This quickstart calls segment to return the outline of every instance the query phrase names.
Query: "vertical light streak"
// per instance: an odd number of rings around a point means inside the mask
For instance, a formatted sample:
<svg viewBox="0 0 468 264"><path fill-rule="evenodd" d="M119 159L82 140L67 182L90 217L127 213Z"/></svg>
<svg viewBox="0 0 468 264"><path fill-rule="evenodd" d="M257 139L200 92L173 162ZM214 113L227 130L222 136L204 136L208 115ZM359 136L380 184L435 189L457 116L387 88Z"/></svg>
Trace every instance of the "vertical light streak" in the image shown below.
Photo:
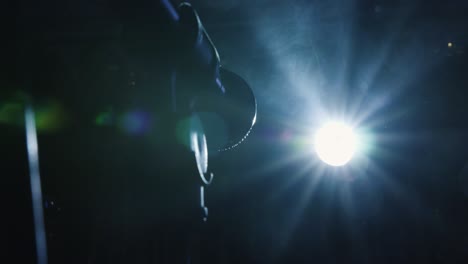
<svg viewBox="0 0 468 264"><path fill-rule="evenodd" d="M40 176L38 150L37 135L34 112L31 106L27 105L25 109L25 124L29 169L33 211L34 225L36 246L37 258L37 264L47 264L48 260L47 255L47 245L43 211L41 181Z"/></svg>

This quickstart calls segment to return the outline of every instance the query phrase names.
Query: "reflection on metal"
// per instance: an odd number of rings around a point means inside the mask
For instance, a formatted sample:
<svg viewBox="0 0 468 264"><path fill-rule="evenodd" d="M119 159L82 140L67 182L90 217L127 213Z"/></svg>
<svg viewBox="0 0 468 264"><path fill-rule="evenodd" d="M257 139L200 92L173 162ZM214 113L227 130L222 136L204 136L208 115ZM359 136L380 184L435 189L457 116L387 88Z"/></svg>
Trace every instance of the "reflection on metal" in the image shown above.
<svg viewBox="0 0 468 264"><path fill-rule="evenodd" d="M179 15L176 10L172 4L169 0L163 0L161 1L164 6L171 17L173 21L179 21L180 18Z"/></svg>
<svg viewBox="0 0 468 264"><path fill-rule="evenodd" d="M213 173L209 173L209 180L206 176L208 168L208 151L206 139L199 116L194 115L191 119L190 138L190 145L191 149L194 153L198 170L200 177L204 184L209 185L212 181L214 176Z"/></svg>
<svg viewBox="0 0 468 264"><path fill-rule="evenodd" d="M226 121L228 123L230 139L228 144L222 148L218 149L219 152L230 150L240 145L248 136L252 130L257 120L257 102L253 91L243 78L236 74L221 67L220 71L220 75L223 85L226 90L226 95L222 102L222 106L219 108L220 114Z"/></svg>
<svg viewBox="0 0 468 264"><path fill-rule="evenodd" d="M200 206L203 212L203 221L205 221L206 223L208 216L208 209L205 205L205 199L204 190L204 186L200 186Z"/></svg>
<svg viewBox="0 0 468 264"><path fill-rule="evenodd" d="M203 207L204 207L205 203L204 205L204 187L202 186L200 186L200 206Z"/></svg>
<svg viewBox="0 0 468 264"><path fill-rule="evenodd" d="M200 119L198 115L192 115L190 122L190 147L194 154L196 161L198 172L203 184L210 185L214 177L213 173L209 173L209 178L206 177L208 169L208 150L205 133L203 131L203 127ZM208 217L208 209L205 205L205 198L204 187L202 184L200 187L200 207L202 210L202 218L205 223Z"/></svg>
<svg viewBox="0 0 468 264"><path fill-rule="evenodd" d="M42 199L41 178L40 180L38 149L37 135L34 111L29 104L25 109L25 123L28 159L30 174L30 180L32 200L36 246L37 256L37 264L47 264L47 249L46 236L43 212Z"/></svg>

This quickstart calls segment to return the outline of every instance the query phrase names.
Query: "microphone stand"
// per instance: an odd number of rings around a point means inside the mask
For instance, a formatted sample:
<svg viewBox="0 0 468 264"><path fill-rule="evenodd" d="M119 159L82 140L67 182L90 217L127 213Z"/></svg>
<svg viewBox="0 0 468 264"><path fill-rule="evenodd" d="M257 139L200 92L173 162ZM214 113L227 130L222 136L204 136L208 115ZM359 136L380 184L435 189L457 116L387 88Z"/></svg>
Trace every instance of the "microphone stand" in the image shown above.
<svg viewBox="0 0 468 264"><path fill-rule="evenodd" d="M193 188L198 188L199 208L200 214L195 217L197 229L201 234L208 219L208 209L205 198L206 189L212 182L214 175L208 171L208 152L207 141L201 120L193 106L193 95L197 94L193 91L183 94L191 87L186 87L192 78L201 79L210 84L208 89L216 88L217 90L206 90L202 92L215 94L215 96L222 95L226 92L220 79L220 60L216 49L201 23L197 13L188 3L181 3L177 9L169 0L159 0L171 21L180 32L180 37L187 43L182 43L181 54L178 55L175 63L171 64L170 89L171 100L170 107L172 112L190 115L190 125L188 137L190 150L195 158L196 168L201 181ZM32 198L37 264L48 264L46 233L44 219L44 214L37 137L37 131L32 103L25 104L24 112L25 128L28 158L29 172ZM187 256L183 263L192 263L194 246L189 237L187 244ZM186 60L190 61L187 68ZM181 94L190 96L178 96Z"/></svg>

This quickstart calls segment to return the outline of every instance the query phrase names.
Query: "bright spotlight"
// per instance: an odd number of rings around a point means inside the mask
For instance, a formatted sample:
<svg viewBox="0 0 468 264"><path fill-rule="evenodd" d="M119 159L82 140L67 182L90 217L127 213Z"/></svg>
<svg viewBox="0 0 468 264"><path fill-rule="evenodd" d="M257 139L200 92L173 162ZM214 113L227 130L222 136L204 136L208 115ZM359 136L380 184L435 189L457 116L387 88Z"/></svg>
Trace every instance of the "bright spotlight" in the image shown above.
<svg viewBox="0 0 468 264"><path fill-rule="evenodd" d="M327 164L333 166L343 166L349 162L355 152L357 143L357 139L351 127L339 122L328 122L316 132L314 143L315 143L315 149L320 159Z"/></svg>

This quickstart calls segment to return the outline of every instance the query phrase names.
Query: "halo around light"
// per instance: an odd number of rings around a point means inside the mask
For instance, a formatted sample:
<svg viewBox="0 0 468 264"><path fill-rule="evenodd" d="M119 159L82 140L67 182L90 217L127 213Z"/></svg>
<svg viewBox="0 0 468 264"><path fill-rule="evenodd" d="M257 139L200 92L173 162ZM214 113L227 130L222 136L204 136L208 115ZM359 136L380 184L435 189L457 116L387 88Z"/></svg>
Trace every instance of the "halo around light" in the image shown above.
<svg viewBox="0 0 468 264"><path fill-rule="evenodd" d="M352 158L356 150L357 143L357 139L352 129L352 128L341 122L332 121L327 123L318 130L314 139L315 150L319 158L328 165L335 166L342 166L347 164Z"/></svg>

